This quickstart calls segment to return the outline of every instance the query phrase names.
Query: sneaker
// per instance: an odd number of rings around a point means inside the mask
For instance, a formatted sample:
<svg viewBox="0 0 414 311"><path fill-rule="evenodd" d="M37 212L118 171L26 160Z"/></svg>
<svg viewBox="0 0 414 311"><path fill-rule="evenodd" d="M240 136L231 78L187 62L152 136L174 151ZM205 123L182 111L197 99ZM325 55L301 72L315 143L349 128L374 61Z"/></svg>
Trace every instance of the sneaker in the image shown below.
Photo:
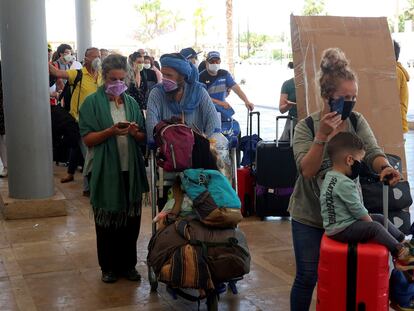
<svg viewBox="0 0 414 311"><path fill-rule="evenodd" d="M133 281L137 281L135 282L141 281L141 276L138 271L134 268L129 270L128 270L125 275L128 280Z"/></svg>
<svg viewBox="0 0 414 311"><path fill-rule="evenodd" d="M111 271L102 271L102 275L101 280L105 283L115 283L118 279L115 273Z"/></svg>
<svg viewBox="0 0 414 311"><path fill-rule="evenodd" d="M414 262L407 263L397 260L396 261L394 264L395 268L400 271L410 271L414 270Z"/></svg>
<svg viewBox="0 0 414 311"><path fill-rule="evenodd" d="M0 174L0 178L1 176L3 178L8 176L8 172L7 168L3 168L3 170Z"/></svg>

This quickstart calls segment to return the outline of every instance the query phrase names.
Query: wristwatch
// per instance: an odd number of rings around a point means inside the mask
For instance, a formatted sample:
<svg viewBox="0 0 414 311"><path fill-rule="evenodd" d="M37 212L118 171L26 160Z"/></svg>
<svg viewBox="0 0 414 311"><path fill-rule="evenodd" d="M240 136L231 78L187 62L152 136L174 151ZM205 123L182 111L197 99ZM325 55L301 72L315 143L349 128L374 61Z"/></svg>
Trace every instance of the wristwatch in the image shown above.
<svg viewBox="0 0 414 311"><path fill-rule="evenodd" d="M328 142L321 140L319 140L315 138L313 142L315 144L323 146Z"/></svg>

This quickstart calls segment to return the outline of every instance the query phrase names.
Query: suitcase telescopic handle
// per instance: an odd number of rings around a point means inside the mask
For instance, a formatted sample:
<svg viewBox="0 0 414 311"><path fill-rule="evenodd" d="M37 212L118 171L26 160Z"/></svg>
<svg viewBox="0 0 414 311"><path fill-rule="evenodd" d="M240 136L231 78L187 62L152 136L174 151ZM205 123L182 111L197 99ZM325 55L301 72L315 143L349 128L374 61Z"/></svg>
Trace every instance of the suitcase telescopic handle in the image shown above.
<svg viewBox="0 0 414 311"><path fill-rule="evenodd" d="M249 112L249 109L248 111L248 128L246 132L247 132L249 136L252 136L253 134L253 116L256 115L257 117L257 134L259 138L260 136L260 112L258 111L253 112Z"/></svg>
<svg viewBox="0 0 414 311"><path fill-rule="evenodd" d="M249 112L251 111L247 110L247 131L246 131L250 138L249 140L250 142L250 157L252 160L253 152L253 142L252 138L253 132L253 115L256 115L257 117L257 131L258 139L260 136L260 113L259 111L253 112Z"/></svg>
<svg viewBox="0 0 414 311"><path fill-rule="evenodd" d="M279 134L278 123L280 119L285 119L290 121L291 122L290 131L290 147L293 147L293 125L292 123L294 119L294 117L287 115L289 116L276 116L276 138L275 143L276 141L276 147L278 147L279 139Z"/></svg>
<svg viewBox="0 0 414 311"><path fill-rule="evenodd" d="M393 176L385 176L383 180L383 209L384 221L384 225L385 229L388 229L388 220L389 202L389 179Z"/></svg>

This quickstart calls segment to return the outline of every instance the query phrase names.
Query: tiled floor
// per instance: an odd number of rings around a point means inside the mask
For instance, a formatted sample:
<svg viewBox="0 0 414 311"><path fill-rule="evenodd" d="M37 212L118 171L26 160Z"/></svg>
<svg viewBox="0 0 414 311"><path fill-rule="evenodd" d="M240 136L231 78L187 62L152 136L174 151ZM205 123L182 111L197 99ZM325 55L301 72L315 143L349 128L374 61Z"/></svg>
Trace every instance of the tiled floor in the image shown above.
<svg viewBox="0 0 414 311"><path fill-rule="evenodd" d="M55 170L56 183L68 199L68 216L52 218L6 221L0 218L0 311L17 310L23 311L40 310L110 310L114 311L141 310L197 310L197 304L182 300L174 301L161 284L157 293L150 293L145 262L147 253L147 245L151 235L150 216L150 207L144 209L143 224L138 244L139 256L138 269L144 277L142 283L134 283L123 279L114 284L105 284L100 281L100 270L97 261L94 226L91 218L88 199L81 196L81 183L80 174L76 175L76 182L62 185L58 180L65 172L65 168L60 167ZM230 294L221 295L220 310L288 310L289 292L295 270L289 221L276 220L263 222L255 218L248 218L241 225L242 230L246 233L252 253L251 273L238 283L239 295ZM0 180L0 187L6 180ZM205 305L201 305L201 310L205 309Z"/></svg>
<svg viewBox="0 0 414 311"><path fill-rule="evenodd" d="M81 181L80 174L76 174L76 182L63 185L59 184L59 178L64 175L65 169L60 167L55 170L56 183L68 198L68 217L63 217L10 221L5 221L0 218L0 310L41 311L64 310L102 310L121 311L144 310L197 310L197 305L183 300L174 301L161 285L157 293L150 293L145 262L147 252L146 248L151 235L150 210L147 206L144 211L142 228L138 243L139 257L138 269L144 277L141 283L137 283L121 280L114 284L105 284L100 281L100 270L97 262L94 226L90 216L89 200L81 196ZM247 235L252 257L251 273L238 283L239 295L226 294L221 297L219 310L289 310L289 294L295 270L290 227L290 222L285 220L275 220L263 222L255 218L249 218L242 221L241 228ZM410 134L407 143L407 156L409 180L414 172L410 165L414 156L414 135ZM5 184L5 180L0 180L0 187Z"/></svg>

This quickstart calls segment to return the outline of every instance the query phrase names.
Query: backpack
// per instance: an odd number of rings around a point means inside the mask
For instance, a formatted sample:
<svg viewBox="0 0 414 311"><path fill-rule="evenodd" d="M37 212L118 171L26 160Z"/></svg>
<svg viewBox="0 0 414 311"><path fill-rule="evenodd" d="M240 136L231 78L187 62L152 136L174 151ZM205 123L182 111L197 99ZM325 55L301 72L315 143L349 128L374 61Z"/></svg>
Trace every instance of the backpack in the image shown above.
<svg viewBox="0 0 414 311"><path fill-rule="evenodd" d="M180 172L192 166L192 154L194 143L194 134L192 129L185 124L172 121L161 121L154 129L154 137L157 147L157 164L168 172Z"/></svg>
<svg viewBox="0 0 414 311"><path fill-rule="evenodd" d="M216 170L192 169L188 169L181 173L180 175L183 188L190 199L194 201L207 191L208 191L218 208L222 208L241 209L241 204L240 199L228 180L222 173Z"/></svg>
<svg viewBox="0 0 414 311"><path fill-rule="evenodd" d="M81 69L77 69L77 74L74 81L73 85L71 85L68 81L65 85L58 99L59 103L60 102L64 99L64 106L65 110L70 111L71 101L72 96L76 88L78 83L82 81L83 74ZM79 101L80 93L79 91L78 98L78 103Z"/></svg>

